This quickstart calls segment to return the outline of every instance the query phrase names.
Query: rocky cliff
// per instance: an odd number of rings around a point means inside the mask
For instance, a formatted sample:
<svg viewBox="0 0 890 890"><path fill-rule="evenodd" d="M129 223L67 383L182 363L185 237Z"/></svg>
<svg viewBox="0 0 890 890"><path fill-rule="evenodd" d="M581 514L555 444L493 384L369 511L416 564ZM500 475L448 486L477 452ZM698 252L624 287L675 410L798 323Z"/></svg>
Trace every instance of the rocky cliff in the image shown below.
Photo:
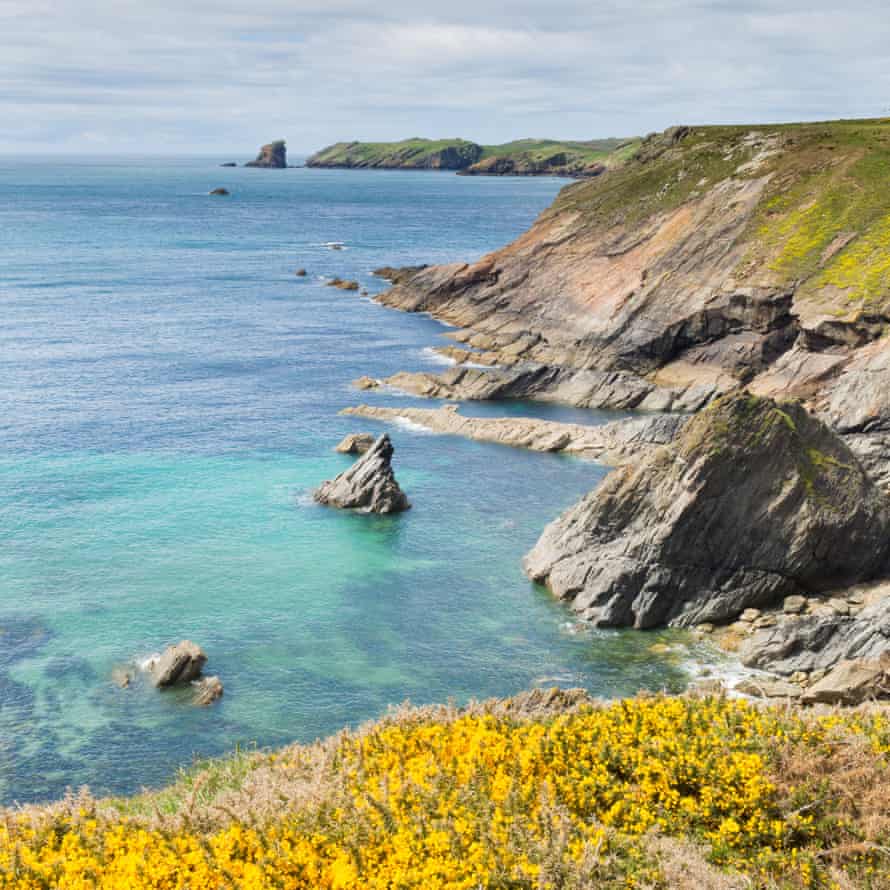
<svg viewBox="0 0 890 890"><path fill-rule="evenodd" d="M462 139L434 140L415 138L399 142L385 143L351 142L339 143L324 148L307 159L306 166L313 167L399 169L427 169L462 170L481 158L483 149L481 145Z"/></svg>
<svg viewBox="0 0 890 890"><path fill-rule="evenodd" d="M780 404L739 391L719 399L689 422L673 443L655 450L627 469L614 472L595 490L549 526L524 562L527 572L597 625L647 628L668 623L682 625L733 619L747 608L775 604L787 596L826 591L890 574L890 498L876 486L840 438L796 403Z"/></svg>
<svg viewBox="0 0 890 890"><path fill-rule="evenodd" d="M246 167L271 168L275 168L279 169L287 167L286 150L286 144L284 140L279 140L262 146L255 160L245 164Z"/></svg>
<svg viewBox="0 0 890 890"><path fill-rule="evenodd" d="M427 267L402 278L380 299L388 305L411 311L426 311L461 328L452 337L478 351L485 364L508 366L473 375L472 390L560 400L587 406L691 411L743 382L759 395L800 398L844 436L873 472L890 482L890 342L886 337L890 303L890 121L876 120L761 127L679 127L648 137L629 159L601 176L567 186L528 232L506 247L472 263ZM463 397L460 385L443 387L450 396Z"/></svg>

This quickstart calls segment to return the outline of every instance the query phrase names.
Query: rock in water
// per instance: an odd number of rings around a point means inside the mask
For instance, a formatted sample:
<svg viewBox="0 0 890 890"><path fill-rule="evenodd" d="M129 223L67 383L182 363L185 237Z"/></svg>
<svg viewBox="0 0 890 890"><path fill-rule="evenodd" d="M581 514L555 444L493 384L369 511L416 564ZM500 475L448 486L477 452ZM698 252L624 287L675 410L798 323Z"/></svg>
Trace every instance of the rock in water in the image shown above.
<svg viewBox="0 0 890 890"><path fill-rule="evenodd" d="M286 144L284 140L279 140L262 146L255 160L244 165L247 167L274 168L287 168L286 153Z"/></svg>
<svg viewBox="0 0 890 890"><path fill-rule="evenodd" d="M211 676L200 679L194 682L195 693L193 704L200 706L206 706L211 704L223 696L224 688L218 676Z"/></svg>
<svg viewBox="0 0 890 890"><path fill-rule="evenodd" d="M199 646L188 640L183 640L179 644L168 647L151 667L152 681L156 687L165 687L189 683L198 679L207 660L207 656Z"/></svg>
<svg viewBox="0 0 890 890"><path fill-rule="evenodd" d="M600 626L651 627L668 623L683 626L732 618L747 608L761 606L801 592L824 591L887 575L890 552L890 500L865 473L854 454L831 430L795 403L781 403L737 391L723 397L691 420L676 441L648 454L640 462L611 474L598 488L548 526L523 563L528 574L571 603L574 609Z"/></svg>
<svg viewBox="0 0 890 890"><path fill-rule="evenodd" d="M388 435L384 434L351 467L332 480L324 482L314 494L315 500L321 504L349 509L357 509L365 512L388 513L403 511L410 508L410 503L396 481L391 465L393 447Z"/></svg>
<svg viewBox="0 0 890 890"><path fill-rule="evenodd" d="M212 190L208 193L212 196L227 196L231 194L227 189L223 187L219 187Z"/></svg>
<svg viewBox="0 0 890 890"><path fill-rule="evenodd" d="M338 453L359 455L366 453L373 445L375 440L373 435L369 433L356 433L345 436L335 448Z"/></svg>

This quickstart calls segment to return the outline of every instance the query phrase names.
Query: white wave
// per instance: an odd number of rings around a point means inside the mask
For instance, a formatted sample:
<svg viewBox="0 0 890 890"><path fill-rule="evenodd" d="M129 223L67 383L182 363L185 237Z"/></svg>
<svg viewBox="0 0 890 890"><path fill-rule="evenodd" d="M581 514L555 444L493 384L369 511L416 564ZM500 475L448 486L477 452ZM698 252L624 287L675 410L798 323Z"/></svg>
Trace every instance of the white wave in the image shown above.
<svg viewBox="0 0 890 890"><path fill-rule="evenodd" d="M338 241L331 241L329 242L322 242L319 246L323 247L330 250L347 250L349 249L344 242Z"/></svg>
<svg viewBox="0 0 890 890"><path fill-rule="evenodd" d="M401 429L417 434L426 435L436 435L436 432L421 424L404 417L396 417L392 422Z"/></svg>
<svg viewBox="0 0 890 890"><path fill-rule="evenodd" d="M314 499L312 490L307 490L296 495L295 499L296 505L303 507L313 507L317 505L317 503Z"/></svg>
<svg viewBox="0 0 890 890"><path fill-rule="evenodd" d="M144 673L151 671L161 657L160 653L156 652L149 655L135 658L135 664L138 670Z"/></svg>
<svg viewBox="0 0 890 890"><path fill-rule="evenodd" d="M446 355L437 352L434 347L424 347L419 351L422 357L433 364L451 366L458 364L454 359Z"/></svg>

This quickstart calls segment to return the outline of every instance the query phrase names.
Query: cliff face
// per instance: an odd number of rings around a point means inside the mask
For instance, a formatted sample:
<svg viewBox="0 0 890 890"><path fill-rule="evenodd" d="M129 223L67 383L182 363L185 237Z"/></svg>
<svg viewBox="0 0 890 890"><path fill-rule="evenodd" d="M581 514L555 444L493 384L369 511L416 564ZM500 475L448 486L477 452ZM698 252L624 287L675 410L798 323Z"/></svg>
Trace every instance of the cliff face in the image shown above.
<svg viewBox="0 0 890 890"><path fill-rule="evenodd" d="M286 144L284 140L280 140L262 146L255 160L245 164L246 167L271 168L287 168L286 151Z"/></svg>
<svg viewBox="0 0 890 890"><path fill-rule="evenodd" d="M630 625L644 628L670 623L684 625L732 619L747 608L774 604L784 596L830 590L888 575L890 568L890 498L878 489L840 438L796 403L781 404L739 392L723 397L689 422L674 442L655 451L627 469L610 475L601 486L548 526L525 562L526 570L586 618L604 626Z"/></svg>
<svg viewBox="0 0 890 890"><path fill-rule="evenodd" d="M885 337L890 309L890 124L880 120L763 127L676 128L646 139L630 160L597 178L569 185L529 231L510 245L471 264L429 267L403 279L381 298L385 304L408 310L429 312L464 329L454 335L483 351L484 361L534 370L535 384L526 394L508 385L509 394L560 398L580 405L691 409L742 382L761 395L800 397L843 433L877 472L890 454L883 435L890 439L890 344ZM496 391L505 372L488 372ZM541 370L559 385L540 386Z"/></svg>

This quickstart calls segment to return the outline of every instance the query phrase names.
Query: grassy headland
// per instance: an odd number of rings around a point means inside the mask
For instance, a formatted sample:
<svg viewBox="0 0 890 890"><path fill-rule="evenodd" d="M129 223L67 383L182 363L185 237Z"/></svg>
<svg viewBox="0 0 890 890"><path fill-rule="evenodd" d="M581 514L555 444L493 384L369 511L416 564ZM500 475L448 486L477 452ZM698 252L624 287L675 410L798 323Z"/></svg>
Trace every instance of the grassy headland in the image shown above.
<svg viewBox="0 0 890 890"><path fill-rule="evenodd" d="M890 775L890 721L886 712L865 710L818 714L752 706L736 700L649 697L598 705L581 695L553 691L458 710L450 707L404 708L367 727L317 743L196 765L169 788L127 800L95 801L84 793L52 806L6 813L0 827L0 887L25 888L326 888L681 888L885 888L890 886L890 815L885 804Z"/></svg>
<svg viewBox="0 0 890 890"><path fill-rule="evenodd" d="M639 144L639 140L606 139L587 141L568 141L524 139L500 145L482 145L462 139L433 140L413 138L396 142L377 143L367 142L338 143L321 150L307 159L307 165L313 167L371 168L390 169L446 169L468 174L515 175L551 174L580 176L593 174L630 156Z"/></svg>

